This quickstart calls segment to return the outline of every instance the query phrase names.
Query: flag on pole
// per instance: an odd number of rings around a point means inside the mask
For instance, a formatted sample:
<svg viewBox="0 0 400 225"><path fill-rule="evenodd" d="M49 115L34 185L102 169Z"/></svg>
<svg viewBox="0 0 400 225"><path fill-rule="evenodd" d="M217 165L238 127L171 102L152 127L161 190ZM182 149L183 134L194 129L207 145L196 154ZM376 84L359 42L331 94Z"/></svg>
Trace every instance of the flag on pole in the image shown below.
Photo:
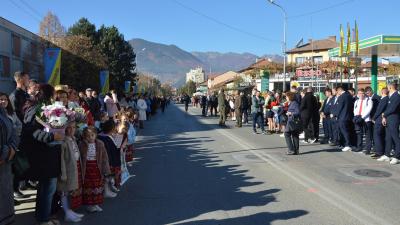
<svg viewBox="0 0 400 225"><path fill-rule="evenodd" d="M349 56L350 56L351 48L351 35L350 26L348 22L347 25L347 42L346 55Z"/></svg>
<svg viewBox="0 0 400 225"><path fill-rule="evenodd" d="M61 49L59 48L48 48L45 50L44 59L44 70L46 82L47 83L53 86L60 84L60 77L61 57Z"/></svg>
<svg viewBox="0 0 400 225"><path fill-rule="evenodd" d="M344 34L342 24L340 26L340 40L339 53L339 57L342 57L344 48Z"/></svg>
<svg viewBox="0 0 400 225"><path fill-rule="evenodd" d="M358 56L359 52L359 39L358 28L356 20L355 22L355 51L356 57Z"/></svg>
<svg viewBox="0 0 400 225"><path fill-rule="evenodd" d="M103 70L105 71L100 71L100 83L101 93L105 94L109 92L109 71Z"/></svg>
<svg viewBox="0 0 400 225"><path fill-rule="evenodd" d="M131 91L131 81L125 81L125 93L130 93Z"/></svg>

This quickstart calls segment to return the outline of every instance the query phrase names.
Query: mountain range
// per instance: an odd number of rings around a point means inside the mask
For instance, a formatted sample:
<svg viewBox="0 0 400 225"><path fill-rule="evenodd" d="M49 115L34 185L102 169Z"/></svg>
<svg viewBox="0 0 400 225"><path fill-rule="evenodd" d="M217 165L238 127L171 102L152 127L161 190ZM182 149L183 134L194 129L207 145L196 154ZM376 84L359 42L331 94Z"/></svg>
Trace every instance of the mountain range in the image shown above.
<svg viewBox="0 0 400 225"><path fill-rule="evenodd" d="M169 45L151 42L143 39L133 39L129 41L135 50L136 56L137 71L142 73L149 74L156 77L163 82L169 82L175 86L179 86L185 83L186 75L189 70L200 66L208 73L222 73L231 70L236 71L244 68L256 62L256 58L269 58L273 61L281 62L284 59L278 55L267 55L259 56L249 53L235 53L231 52L227 53L211 52L188 52L174 45Z"/></svg>

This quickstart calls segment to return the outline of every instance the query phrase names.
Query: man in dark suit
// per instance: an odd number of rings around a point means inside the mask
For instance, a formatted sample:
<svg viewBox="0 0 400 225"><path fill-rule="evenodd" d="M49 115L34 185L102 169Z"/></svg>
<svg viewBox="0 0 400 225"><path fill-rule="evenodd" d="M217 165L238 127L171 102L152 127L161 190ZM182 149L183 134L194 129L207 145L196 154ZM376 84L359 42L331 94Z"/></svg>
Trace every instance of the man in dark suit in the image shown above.
<svg viewBox="0 0 400 225"><path fill-rule="evenodd" d="M400 115L400 96L397 87L397 83L393 83L388 86L389 88L389 100L386 108L382 116L382 123L386 128L386 141L385 152L390 152L392 148L392 143L394 144L394 148L395 152L393 157L390 161L390 164L398 164L400 157L400 139L399 135Z"/></svg>
<svg viewBox="0 0 400 225"><path fill-rule="evenodd" d="M313 93L313 89L310 87L308 87L301 101L300 110L302 123L305 135L304 142L309 143L313 143L317 140L314 137L314 135L309 127L312 126L311 121L312 123L312 119L316 117L315 114L319 115L318 114L319 109L318 105L317 100Z"/></svg>
<svg viewBox="0 0 400 225"><path fill-rule="evenodd" d="M340 146L341 144L341 139L342 141L340 134L337 119L337 107L339 95L337 92L337 87L332 89L332 95L333 97L332 101L333 101L331 106L330 109L330 128L332 131L332 141L330 144L330 146Z"/></svg>
<svg viewBox="0 0 400 225"><path fill-rule="evenodd" d="M326 88L325 91L325 93L326 99L325 99L321 109L321 117L323 118L323 122L324 138L321 142L321 144L325 144L332 140L331 137L333 137L331 128L330 124L331 122L330 111L334 101L334 96L332 96L332 91L330 88Z"/></svg>
<svg viewBox="0 0 400 225"><path fill-rule="evenodd" d="M381 158L385 153L385 128L382 124L382 114L385 110L387 106L387 104L389 100L388 94L388 90L387 88L383 88L381 92L382 97L372 118L372 120L374 124L373 128L374 134L373 132L374 144L374 149L375 153L371 155L371 158L376 159L380 158L379 159L379 161L385 161L386 157ZM387 156L390 156L390 152L388 152Z"/></svg>
<svg viewBox="0 0 400 225"><path fill-rule="evenodd" d="M338 89L337 90L340 96L337 101L337 113L336 111L337 116L340 134L343 136L344 142L344 147L341 151L350 151L353 149L349 146L351 145L350 135L351 123L353 116L353 98L350 94L350 93L344 90L343 87L338 87Z"/></svg>
<svg viewBox="0 0 400 225"><path fill-rule="evenodd" d="M366 144L364 153L366 154L370 154L374 141L373 134L374 128L374 124L371 120L367 122L366 123ZM375 114L376 111L380 101L381 97L376 94L374 94L372 88L368 86L368 87L365 88L365 93L368 99L371 99L373 105L370 114L370 119L374 118Z"/></svg>

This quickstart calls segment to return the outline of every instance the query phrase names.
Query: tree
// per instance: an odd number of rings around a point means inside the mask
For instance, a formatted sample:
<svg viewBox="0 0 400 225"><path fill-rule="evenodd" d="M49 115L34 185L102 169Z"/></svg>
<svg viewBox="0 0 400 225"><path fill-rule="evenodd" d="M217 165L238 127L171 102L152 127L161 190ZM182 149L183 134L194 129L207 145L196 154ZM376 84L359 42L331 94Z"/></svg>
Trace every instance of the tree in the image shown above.
<svg viewBox="0 0 400 225"><path fill-rule="evenodd" d="M137 82L138 92L141 94L149 94L158 96L163 94L163 91L161 86L161 82L156 78L150 75L144 74L139 74L137 78Z"/></svg>
<svg viewBox="0 0 400 225"><path fill-rule="evenodd" d="M107 59L103 56L99 47L93 44L91 38L84 36L70 35L65 37L60 44L60 46L63 50L62 56L61 58L62 62L61 71L61 83L71 85L78 90L82 90L88 87L99 89L99 74L100 70L107 68Z"/></svg>
<svg viewBox="0 0 400 225"><path fill-rule="evenodd" d="M195 82L194 82L191 80L189 80L186 84L180 87L177 92L180 95L185 93L188 94L190 96L192 96L196 91L196 86Z"/></svg>
<svg viewBox="0 0 400 225"><path fill-rule="evenodd" d="M117 89L121 90L120 86L123 87L125 81L133 81L136 75L135 71L136 65L135 60L136 56L131 45L126 41L124 39L123 35L119 33L118 29L114 26L108 27L103 26L98 30L99 43L98 44L102 52L106 57L108 62L108 66L110 74L110 83L111 87Z"/></svg>
<svg viewBox="0 0 400 225"><path fill-rule="evenodd" d="M94 24L90 23L88 19L83 17L81 19L68 29L68 35L80 35L88 37L94 41L95 42L97 37L97 33L96 28Z"/></svg>
<svg viewBox="0 0 400 225"><path fill-rule="evenodd" d="M65 37L66 33L65 34L65 29L61 24L58 17L56 15L49 11L47 14L40 23L39 34L39 36L43 38L43 39L56 45L58 45L63 38Z"/></svg>

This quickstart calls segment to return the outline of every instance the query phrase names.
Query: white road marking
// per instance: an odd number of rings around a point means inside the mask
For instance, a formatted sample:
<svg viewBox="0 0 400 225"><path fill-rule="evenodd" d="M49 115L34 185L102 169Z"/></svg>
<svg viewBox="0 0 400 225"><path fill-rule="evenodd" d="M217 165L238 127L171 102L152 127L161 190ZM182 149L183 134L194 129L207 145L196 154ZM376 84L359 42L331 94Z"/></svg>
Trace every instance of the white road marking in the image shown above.
<svg viewBox="0 0 400 225"><path fill-rule="evenodd" d="M331 190L327 187L303 174L293 169L285 164L281 162L272 155L265 153L261 151L251 150L257 148L246 141L237 136L226 131L227 130L218 129L217 132L224 136L228 138L253 154L257 156L264 161L268 163L277 170L290 178L307 189L317 189L318 191L314 193L331 204L358 220L363 224L370 224L387 225L391 224L391 223L358 205L350 201Z"/></svg>

